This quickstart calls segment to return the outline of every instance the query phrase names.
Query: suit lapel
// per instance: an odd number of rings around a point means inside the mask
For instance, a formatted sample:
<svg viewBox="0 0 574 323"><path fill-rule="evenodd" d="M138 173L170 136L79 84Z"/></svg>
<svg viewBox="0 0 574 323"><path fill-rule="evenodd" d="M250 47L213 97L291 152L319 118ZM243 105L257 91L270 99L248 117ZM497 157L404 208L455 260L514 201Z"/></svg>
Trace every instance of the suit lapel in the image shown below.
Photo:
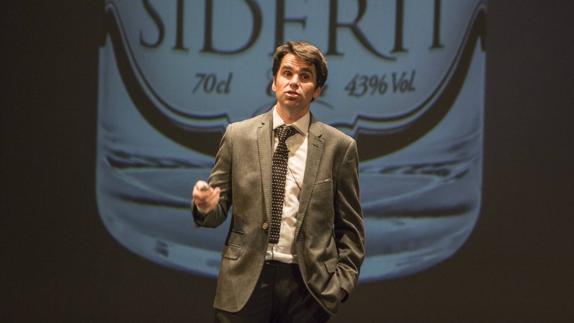
<svg viewBox="0 0 574 323"><path fill-rule="evenodd" d="M303 220L310 199L314 184L316 180L317 173L323 152L323 147L324 141L320 123L316 122L312 116L308 137L308 146L307 157L304 176L302 190L301 190L299 210L297 214L297 230L296 234L298 234L299 229Z"/></svg>
<svg viewBox="0 0 574 323"><path fill-rule="evenodd" d="M271 142L272 134L272 111L265 114L264 115L260 124L257 130L257 139L260 168L266 214L265 215L268 222L270 223L271 219L272 188L272 140Z"/></svg>

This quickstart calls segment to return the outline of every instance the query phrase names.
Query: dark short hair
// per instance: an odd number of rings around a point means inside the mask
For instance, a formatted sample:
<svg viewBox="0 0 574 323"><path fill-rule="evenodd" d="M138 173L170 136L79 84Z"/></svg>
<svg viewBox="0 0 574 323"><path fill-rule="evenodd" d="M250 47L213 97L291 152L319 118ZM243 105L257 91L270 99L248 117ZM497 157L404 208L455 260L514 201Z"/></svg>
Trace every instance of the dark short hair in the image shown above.
<svg viewBox="0 0 574 323"><path fill-rule="evenodd" d="M307 64L314 65L316 70L316 81L317 87L322 88L327 80L328 73L327 60L323 53L314 45L304 41L289 41L277 47L273 55L273 64L272 68L273 76L276 77L281 64L281 62L284 56L289 53L294 55L306 62Z"/></svg>

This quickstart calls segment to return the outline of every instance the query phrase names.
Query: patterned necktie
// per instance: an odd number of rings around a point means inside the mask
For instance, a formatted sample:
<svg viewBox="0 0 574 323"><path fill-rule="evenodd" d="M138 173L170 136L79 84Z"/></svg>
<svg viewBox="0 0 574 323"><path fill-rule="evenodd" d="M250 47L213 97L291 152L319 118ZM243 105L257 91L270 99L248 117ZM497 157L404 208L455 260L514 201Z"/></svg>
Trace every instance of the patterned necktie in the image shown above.
<svg viewBox="0 0 574 323"><path fill-rule="evenodd" d="M296 130L289 126L282 125L276 129L278 140L278 144L273 155L272 166L272 216L269 237L269 242L274 244L278 243L280 230L285 192L285 187L287 168L288 154L289 152L285 143L286 139L295 134Z"/></svg>

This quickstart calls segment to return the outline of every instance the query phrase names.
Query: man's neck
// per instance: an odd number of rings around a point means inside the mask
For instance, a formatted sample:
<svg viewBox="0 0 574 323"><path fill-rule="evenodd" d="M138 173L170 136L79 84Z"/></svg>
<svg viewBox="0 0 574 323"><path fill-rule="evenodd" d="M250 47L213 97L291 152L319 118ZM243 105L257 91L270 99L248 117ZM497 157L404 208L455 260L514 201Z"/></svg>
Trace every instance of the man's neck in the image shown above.
<svg viewBox="0 0 574 323"><path fill-rule="evenodd" d="M276 106L276 110L279 115L283 121L287 124L291 124L295 122L304 116L309 110L309 105L305 108L301 109L290 109L282 107L278 104Z"/></svg>

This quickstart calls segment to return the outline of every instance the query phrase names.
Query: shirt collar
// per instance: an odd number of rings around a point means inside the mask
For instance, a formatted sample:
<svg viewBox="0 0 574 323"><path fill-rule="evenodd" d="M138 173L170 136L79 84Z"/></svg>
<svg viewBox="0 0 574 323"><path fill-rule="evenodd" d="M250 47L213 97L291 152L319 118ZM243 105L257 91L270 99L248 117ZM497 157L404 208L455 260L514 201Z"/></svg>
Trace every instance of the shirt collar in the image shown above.
<svg viewBox="0 0 574 323"><path fill-rule="evenodd" d="M292 124L287 124L288 126L292 126L301 134L305 136L306 136L309 128L310 122L310 113L308 110L305 115L304 115ZM277 112L276 107L274 107L273 110L273 130L284 124L286 124Z"/></svg>

